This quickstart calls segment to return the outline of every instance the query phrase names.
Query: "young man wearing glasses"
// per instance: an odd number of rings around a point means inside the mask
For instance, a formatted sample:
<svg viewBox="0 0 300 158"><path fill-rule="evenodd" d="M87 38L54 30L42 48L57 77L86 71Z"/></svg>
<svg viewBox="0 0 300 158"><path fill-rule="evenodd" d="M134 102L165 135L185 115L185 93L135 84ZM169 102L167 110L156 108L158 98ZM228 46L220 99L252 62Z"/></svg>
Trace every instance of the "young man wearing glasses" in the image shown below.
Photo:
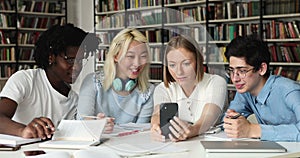
<svg viewBox="0 0 300 158"><path fill-rule="evenodd" d="M224 129L228 137L237 138L260 138L261 140L280 141L300 141L300 84L283 76L270 75L270 69L269 65L270 59L270 54L267 47L264 42L255 35L250 35L248 36L235 38L226 48L225 55L229 62L228 72L233 83L237 91L235 98L231 102L224 118ZM249 122L246 118L251 114L255 114L258 124ZM242 115L234 119L232 117Z"/></svg>

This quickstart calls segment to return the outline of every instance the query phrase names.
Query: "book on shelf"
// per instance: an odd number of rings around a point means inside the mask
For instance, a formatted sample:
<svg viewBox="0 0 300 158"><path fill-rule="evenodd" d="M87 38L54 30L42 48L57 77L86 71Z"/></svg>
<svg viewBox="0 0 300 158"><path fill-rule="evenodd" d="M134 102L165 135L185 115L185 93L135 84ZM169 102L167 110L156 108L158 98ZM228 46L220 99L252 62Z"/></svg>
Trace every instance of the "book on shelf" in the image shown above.
<svg viewBox="0 0 300 158"><path fill-rule="evenodd" d="M153 16L152 11L145 11L141 13L141 16L143 24L148 25L155 24L156 22L156 21Z"/></svg>
<svg viewBox="0 0 300 158"><path fill-rule="evenodd" d="M58 126L57 129L52 138L52 140L45 142L39 144L39 147L44 148L55 148L76 149L80 149L87 148L91 146L97 145L100 143L100 139L106 123L106 119L101 119L97 120L62 120Z"/></svg>
<svg viewBox="0 0 300 158"><path fill-rule="evenodd" d="M27 144L41 141L41 138L24 138L17 136L2 134L0 134L0 144L7 145L7 146L11 146L15 147L16 146L23 145Z"/></svg>

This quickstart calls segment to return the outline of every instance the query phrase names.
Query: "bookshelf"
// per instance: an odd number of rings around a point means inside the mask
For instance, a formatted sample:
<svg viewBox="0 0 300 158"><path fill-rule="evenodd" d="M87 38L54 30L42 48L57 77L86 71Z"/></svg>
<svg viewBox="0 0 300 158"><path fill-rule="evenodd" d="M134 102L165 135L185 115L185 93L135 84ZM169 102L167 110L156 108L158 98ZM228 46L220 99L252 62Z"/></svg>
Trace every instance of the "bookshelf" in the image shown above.
<svg viewBox="0 0 300 158"><path fill-rule="evenodd" d="M44 31L49 27L55 24L62 24L66 23L67 19L67 12L66 10L67 0L0 0L0 40L1 38L0 47L0 90L8 78L15 72L21 69L35 68L35 63L33 57L34 44L37 40L40 34Z"/></svg>
<svg viewBox="0 0 300 158"><path fill-rule="evenodd" d="M300 27L300 0L254 0L250 1L246 0L196 0L192 1L182 0L159 0L143 1L127 0L116 3L120 1L94 0L95 12L95 31L103 41L100 46L102 50L95 64L101 67L105 58L105 53L109 47L109 43L117 32L126 27L135 27L145 33L150 43L152 58L151 68L156 70L151 71L151 81L156 82L162 81L162 60L163 50L166 43L171 37L177 34L183 34L194 37L204 51L205 64L208 73L216 73L227 79L229 91L234 89L224 72L225 68L228 64L223 54L226 46L235 36L239 35L243 36L252 33L257 33L266 41L272 54L272 61L270 64L273 74L277 74L289 77L294 80L300 80L300 35L299 31Z"/></svg>

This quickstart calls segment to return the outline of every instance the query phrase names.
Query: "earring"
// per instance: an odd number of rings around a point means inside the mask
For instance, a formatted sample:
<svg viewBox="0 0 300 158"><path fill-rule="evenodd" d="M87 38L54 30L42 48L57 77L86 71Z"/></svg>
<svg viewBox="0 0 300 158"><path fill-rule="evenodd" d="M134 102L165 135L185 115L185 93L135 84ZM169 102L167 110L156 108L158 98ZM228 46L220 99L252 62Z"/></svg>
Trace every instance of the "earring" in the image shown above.
<svg viewBox="0 0 300 158"><path fill-rule="evenodd" d="M49 62L49 66L50 65L53 63Z"/></svg>

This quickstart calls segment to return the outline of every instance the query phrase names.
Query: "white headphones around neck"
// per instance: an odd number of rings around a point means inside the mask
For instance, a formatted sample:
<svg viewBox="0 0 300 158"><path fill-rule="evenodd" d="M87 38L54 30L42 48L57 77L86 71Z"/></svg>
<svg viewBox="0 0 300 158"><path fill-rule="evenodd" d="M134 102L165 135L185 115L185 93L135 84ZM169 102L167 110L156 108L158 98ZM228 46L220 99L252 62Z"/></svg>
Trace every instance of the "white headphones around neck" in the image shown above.
<svg viewBox="0 0 300 158"><path fill-rule="evenodd" d="M136 85L136 80L132 79L128 79L124 80L120 78L115 78L112 84L113 88L117 91L131 91Z"/></svg>

